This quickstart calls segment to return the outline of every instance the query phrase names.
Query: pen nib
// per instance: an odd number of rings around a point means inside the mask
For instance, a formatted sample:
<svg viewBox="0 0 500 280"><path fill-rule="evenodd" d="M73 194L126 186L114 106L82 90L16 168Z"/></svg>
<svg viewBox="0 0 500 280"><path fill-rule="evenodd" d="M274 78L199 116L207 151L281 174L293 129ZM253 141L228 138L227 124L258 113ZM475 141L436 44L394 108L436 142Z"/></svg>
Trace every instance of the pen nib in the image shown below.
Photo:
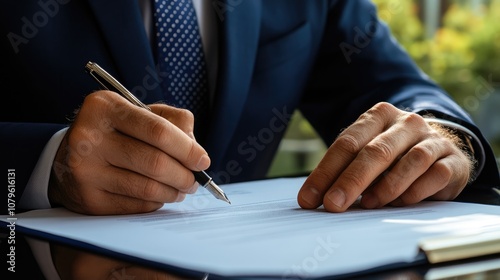
<svg viewBox="0 0 500 280"><path fill-rule="evenodd" d="M218 199L226 202L230 204L232 204L231 203L227 196L220 187L215 184L211 179L208 184L205 186L204 187Z"/></svg>
<svg viewBox="0 0 500 280"><path fill-rule="evenodd" d="M226 194L224 194L224 199L227 203L231 204L231 203Z"/></svg>

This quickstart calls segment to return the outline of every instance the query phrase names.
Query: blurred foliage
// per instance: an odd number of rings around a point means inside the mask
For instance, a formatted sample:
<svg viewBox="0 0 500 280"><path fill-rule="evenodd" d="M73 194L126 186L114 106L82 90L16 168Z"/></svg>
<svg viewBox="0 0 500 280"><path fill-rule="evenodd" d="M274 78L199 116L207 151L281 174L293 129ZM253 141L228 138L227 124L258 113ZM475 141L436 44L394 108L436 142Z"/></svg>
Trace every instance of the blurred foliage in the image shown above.
<svg viewBox="0 0 500 280"><path fill-rule="evenodd" d="M448 92L464 108L475 118L489 101L494 100L493 95L500 95L500 0L476 1L451 0L438 2L448 4L443 12L434 36L427 38L425 31L425 26L419 16L423 12L420 4L424 2L416 0L409 1L391 0L372 0L377 5L379 17L388 24L393 35L407 51L421 69ZM500 135L497 135L490 140L497 156L500 156ZM494 113L499 114L498 110Z"/></svg>
<svg viewBox="0 0 500 280"><path fill-rule="evenodd" d="M293 139L313 139L318 137L318 136L314 129L306 119L302 115L299 111L295 111L293 115L287 128L286 138Z"/></svg>
<svg viewBox="0 0 500 280"><path fill-rule="evenodd" d="M327 149L325 144L321 141L313 141L321 139L309 122L304 118L300 112L296 110L292 116L284 138L277 153L274 158L267 175L269 177L277 177L303 175L313 170L322 158ZM301 141L302 145L295 145L295 147L290 147L289 143L297 140ZM304 147L305 144L308 148Z"/></svg>
<svg viewBox="0 0 500 280"><path fill-rule="evenodd" d="M421 19L423 0L371 0L376 4L379 17L390 27L391 33L424 72L441 86L465 109L475 118L485 105L495 98L488 98L493 95L500 96L500 0L487 0L481 1L459 0L436 1L448 4L440 20L440 25L432 37L427 37L425 26ZM293 116L285 137L287 139L309 139L318 137L313 128L297 111ZM280 151L277 155L272 165L269 176L283 175L303 172L308 170L297 170L290 166L294 160L288 152ZM497 157L500 157L500 134L488 139L492 145ZM318 154L323 154L327 147L319 147L317 153L311 156L319 159ZM491 113L500 114L500 103L498 109Z"/></svg>

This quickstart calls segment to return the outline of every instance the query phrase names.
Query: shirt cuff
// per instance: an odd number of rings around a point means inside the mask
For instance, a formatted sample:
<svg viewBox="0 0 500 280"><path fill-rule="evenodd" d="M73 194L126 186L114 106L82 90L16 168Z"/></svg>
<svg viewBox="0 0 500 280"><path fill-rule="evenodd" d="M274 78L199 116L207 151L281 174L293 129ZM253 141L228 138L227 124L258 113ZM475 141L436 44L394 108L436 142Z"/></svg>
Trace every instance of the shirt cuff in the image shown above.
<svg viewBox="0 0 500 280"><path fill-rule="evenodd" d="M60 145L65 135L68 128L64 128L54 134L46 144L36 165L30 177L19 203L20 208L27 209L42 209L51 208L48 196L48 187L53 161Z"/></svg>

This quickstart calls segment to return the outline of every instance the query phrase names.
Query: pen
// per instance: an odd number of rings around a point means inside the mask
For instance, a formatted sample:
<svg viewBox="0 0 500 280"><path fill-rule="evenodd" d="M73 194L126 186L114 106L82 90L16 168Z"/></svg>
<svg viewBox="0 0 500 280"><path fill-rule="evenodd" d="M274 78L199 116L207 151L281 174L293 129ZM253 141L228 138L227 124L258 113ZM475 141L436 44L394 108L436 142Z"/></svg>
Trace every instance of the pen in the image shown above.
<svg viewBox="0 0 500 280"><path fill-rule="evenodd" d="M105 89L118 92L119 93L133 104L135 105L151 111L151 109L146 105L139 100L113 77L97 64L93 62L88 62L85 67L86 71ZM228 198L221 188L215 184L210 176L206 172L202 171L192 171L197 182L206 189L216 198L224 201L231 204Z"/></svg>

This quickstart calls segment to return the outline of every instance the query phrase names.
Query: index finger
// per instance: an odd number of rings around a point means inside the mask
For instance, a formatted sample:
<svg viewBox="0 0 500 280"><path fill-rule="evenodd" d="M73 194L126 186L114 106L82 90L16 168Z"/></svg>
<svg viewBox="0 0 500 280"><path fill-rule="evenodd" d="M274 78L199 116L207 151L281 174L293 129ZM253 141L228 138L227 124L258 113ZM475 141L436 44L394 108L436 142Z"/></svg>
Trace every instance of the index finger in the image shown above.
<svg viewBox="0 0 500 280"><path fill-rule="evenodd" d="M118 131L147 143L159 149L174 158L190 170L200 171L208 168L210 164L210 160L205 150L196 141L191 138L182 130L164 118L154 113L134 105L115 93L109 92L112 95L100 95L99 97L106 99L112 127Z"/></svg>
<svg viewBox="0 0 500 280"><path fill-rule="evenodd" d="M179 128L187 134L191 138L195 139L194 134L194 115L189 111L185 109L178 108L171 106L163 104L153 104L149 106L153 112L158 115L162 117Z"/></svg>
<svg viewBox="0 0 500 280"><path fill-rule="evenodd" d="M378 135L384 131L390 124L390 117L397 109L391 105L386 103L380 103L363 114L350 126L343 131L329 148L327 152L316 168L312 172L308 177L299 191L297 201L302 208L309 209L313 209L318 207L323 204L323 198L327 192L333 185L342 173L356 157L363 147ZM333 189L332 197L336 197L340 200L346 200L346 193L339 189Z"/></svg>

